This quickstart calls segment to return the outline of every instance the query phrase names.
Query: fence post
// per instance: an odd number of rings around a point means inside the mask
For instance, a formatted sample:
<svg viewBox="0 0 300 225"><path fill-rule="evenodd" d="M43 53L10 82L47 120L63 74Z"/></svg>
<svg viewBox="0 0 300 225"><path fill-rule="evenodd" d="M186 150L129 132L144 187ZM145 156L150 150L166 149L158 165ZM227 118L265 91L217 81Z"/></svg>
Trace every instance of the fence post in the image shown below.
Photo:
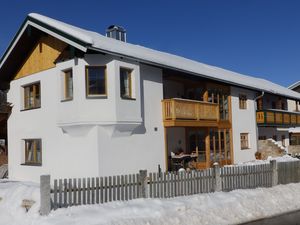
<svg viewBox="0 0 300 225"><path fill-rule="evenodd" d="M139 196L142 198L146 198L147 196L146 197L147 189L146 191L147 183L147 170L140 170L139 173L139 179L140 189L139 189L140 191Z"/></svg>
<svg viewBox="0 0 300 225"><path fill-rule="evenodd" d="M278 170L277 161L275 160L271 160L270 163L272 170L272 187L278 185Z"/></svg>
<svg viewBox="0 0 300 225"><path fill-rule="evenodd" d="M213 169L214 173L213 172L214 178L214 192L218 192L222 191L222 184L220 172L220 167L218 163L214 163L213 165Z"/></svg>
<svg viewBox="0 0 300 225"><path fill-rule="evenodd" d="M40 178L40 214L43 215L47 215L50 213L51 209L51 195L50 195L51 190L50 183L50 175L41 175Z"/></svg>

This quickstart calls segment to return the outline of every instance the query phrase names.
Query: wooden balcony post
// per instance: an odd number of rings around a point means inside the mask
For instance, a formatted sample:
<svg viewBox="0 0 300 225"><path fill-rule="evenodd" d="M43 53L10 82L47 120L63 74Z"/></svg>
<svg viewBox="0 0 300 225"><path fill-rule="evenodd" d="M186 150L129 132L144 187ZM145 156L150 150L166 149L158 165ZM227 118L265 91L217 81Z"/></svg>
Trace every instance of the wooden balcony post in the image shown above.
<svg viewBox="0 0 300 225"><path fill-rule="evenodd" d="M200 120L200 108L201 106L198 102L196 105L195 103L196 116L196 120Z"/></svg>
<svg viewBox="0 0 300 225"><path fill-rule="evenodd" d="M220 119L220 106L221 105L217 104L217 120L219 123Z"/></svg>
<svg viewBox="0 0 300 225"><path fill-rule="evenodd" d="M171 105L172 113L171 114L172 120L176 120L176 114L175 101L173 98L171 101Z"/></svg>

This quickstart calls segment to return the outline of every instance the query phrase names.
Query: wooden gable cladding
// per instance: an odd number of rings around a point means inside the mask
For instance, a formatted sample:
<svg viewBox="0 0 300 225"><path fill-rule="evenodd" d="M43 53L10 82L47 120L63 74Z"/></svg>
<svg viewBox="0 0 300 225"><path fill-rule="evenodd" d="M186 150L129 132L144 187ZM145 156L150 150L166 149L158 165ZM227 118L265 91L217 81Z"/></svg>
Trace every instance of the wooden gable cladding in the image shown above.
<svg viewBox="0 0 300 225"><path fill-rule="evenodd" d="M17 73L14 77L14 79L18 79L35 73L55 67L55 61L60 55L67 46L67 44L51 36L42 36L36 44L33 49L28 55L23 64L20 68Z"/></svg>

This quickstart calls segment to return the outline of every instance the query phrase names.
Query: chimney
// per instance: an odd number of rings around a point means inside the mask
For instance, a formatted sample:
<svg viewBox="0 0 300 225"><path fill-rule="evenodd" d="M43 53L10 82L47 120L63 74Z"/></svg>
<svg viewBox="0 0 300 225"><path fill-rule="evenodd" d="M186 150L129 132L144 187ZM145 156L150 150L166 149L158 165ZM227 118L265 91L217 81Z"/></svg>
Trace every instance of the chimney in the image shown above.
<svg viewBox="0 0 300 225"><path fill-rule="evenodd" d="M113 25L109 26L106 30L106 36L112 38L113 38L120 41L126 42L126 31L123 27L116 25Z"/></svg>

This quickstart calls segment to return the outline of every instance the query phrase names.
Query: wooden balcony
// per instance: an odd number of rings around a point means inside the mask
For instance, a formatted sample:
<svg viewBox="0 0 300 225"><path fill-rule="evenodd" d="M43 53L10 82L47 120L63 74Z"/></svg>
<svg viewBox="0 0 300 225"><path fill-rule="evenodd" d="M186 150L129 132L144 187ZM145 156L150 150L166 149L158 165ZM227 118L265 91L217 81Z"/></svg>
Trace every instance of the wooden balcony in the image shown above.
<svg viewBox="0 0 300 225"><path fill-rule="evenodd" d="M258 126L267 126L286 127L291 127L300 126L300 113L286 111L284 110L275 110L269 109L271 110L260 110L256 112L256 118Z"/></svg>
<svg viewBox="0 0 300 225"><path fill-rule="evenodd" d="M164 127L181 126L201 126L206 127L204 126L209 126L213 127L218 125L219 117L219 105L217 104L206 102L192 100L184 99L172 98L174 99L166 99L162 100L163 113Z"/></svg>

